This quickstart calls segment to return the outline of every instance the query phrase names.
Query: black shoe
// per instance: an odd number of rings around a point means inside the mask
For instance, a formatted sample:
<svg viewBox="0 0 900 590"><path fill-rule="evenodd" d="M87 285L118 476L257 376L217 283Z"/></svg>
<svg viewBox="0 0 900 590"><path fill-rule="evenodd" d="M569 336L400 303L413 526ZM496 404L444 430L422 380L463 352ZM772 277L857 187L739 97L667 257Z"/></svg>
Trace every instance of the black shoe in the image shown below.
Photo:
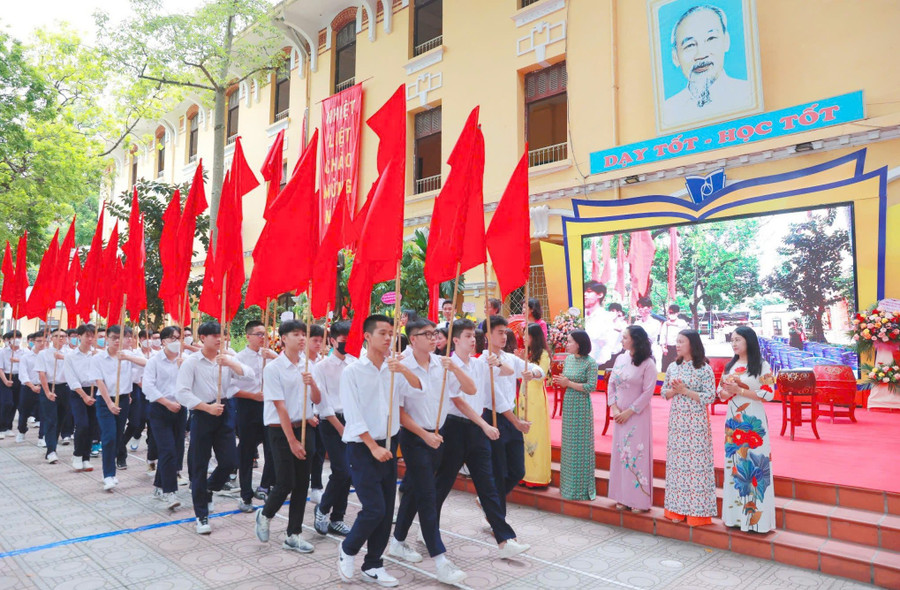
<svg viewBox="0 0 900 590"><path fill-rule="evenodd" d="M116 466L118 470L127 470L127 465L125 461L117 461Z"/></svg>

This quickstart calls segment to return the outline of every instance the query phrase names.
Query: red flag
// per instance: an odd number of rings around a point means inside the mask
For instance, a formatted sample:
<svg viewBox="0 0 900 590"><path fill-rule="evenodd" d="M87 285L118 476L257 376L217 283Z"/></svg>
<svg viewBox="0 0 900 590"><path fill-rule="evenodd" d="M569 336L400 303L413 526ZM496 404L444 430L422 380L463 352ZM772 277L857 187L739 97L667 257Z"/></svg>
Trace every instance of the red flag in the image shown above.
<svg viewBox="0 0 900 590"><path fill-rule="evenodd" d="M315 286L311 306L313 317L320 317L325 316L329 308L333 310L336 302L337 282L336 270L338 254L344 245L343 240L346 226L349 222L346 193L342 193L338 201L322 242L319 246L313 266L313 275L312 282Z"/></svg>
<svg viewBox="0 0 900 590"><path fill-rule="evenodd" d="M67 325L69 329L77 327L78 309L77 298L78 300L77 288L81 273L81 269L80 256L76 248L71 263L67 272L62 294L62 300L66 307L67 313Z"/></svg>
<svg viewBox="0 0 900 590"><path fill-rule="evenodd" d="M159 297L163 303L164 310L180 323L183 310L179 307L183 298L183 293L177 290L178 261L176 256L177 248L177 232L181 217L181 200L180 191L176 189L173 194L162 218L163 228L161 233L159 245L160 261L162 269L162 276L159 289Z"/></svg>
<svg viewBox="0 0 900 590"><path fill-rule="evenodd" d="M680 258L677 229L673 227L669 229L670 238L669 251L668 282L668 298L669 302L674 302L676 295L676 270L677 264Z"/></svg>
<svg viewBox="0 0 900 590"><path fill-rule="evenodd" d="M113 325L120 324L125 320L122 316L122 305L126 287L124 283L125 279L125 269L120 256L116 255L111 267L113 269L109 276L112 286L109 292L108 314L107 319L108 325Z"/></svg>
<svg viewBox="0 0 900 590"><path fill-rule="evenodd" d="M75 249L75 216L72 220L65 236L59 248L56 263L56 267L52 276L53 280L53 285L51 291L52 296L59 300L63 300L63 294L67 278L72 253Z"/></svg>
<svg viewBox="0 0 900 590"><path fill-rule="evenodd" d="M528 152L527 147L514 171L502 196L487 232L486 239L494 269L501 291L501 299L505 299L509 293L526 284L529 276L531 251L530 222L528 183Z"/></svg>
<svg viewBox="0 0 900 590"><path fill-rule="evenodd" d="M216 297L219 288L216 284L215 267L215 259L213 250L211 247L208 251L204 266L204 275L201 290L201 294L198 306L200 310L214 308L217 304L221 311L221 299Z"/></svg>
<svg viewBox="0 0 900 590"><path fill-rule="evenodd" d="M3 282L2 291L0 291L0 301L11 304L15 303L14 297L15 271L13 264L10 244L7 239L2 266Z"/></svg>
<svg viewBox="0 0 900 590"><path fill-rule="evenodd" d="M20 237L16 253L15 281L14 286L13 301L9 302L13 310L13 319L19 319L25 315L26 303L26 294L29 283L27 272L27 231Z"/></svg>
<svg viewBox="0 0 900 590"><path fill-rule="evenodd" d="M596 238L591 238L590 241L591 274L591 280L598 281L601 273L599 260L598 259L597 249Z"/></svg>
<svg viewBox="0 0 900 590"><path fill-rule="evenodd" d="M267 208L264 214L266 223L253 251L254 265L247 292L245 305L265 306L266 300L290 291L305 291L312 276L312 268L318 246L319 201L315 190L318 130L316 130L303 153L294 173L284 189ZM290 236L290 247L285 247L285 236Z"/></svg>
<svg viewBox="0 0 900 590"><path fill-rule="evenodd" d="M460 273L485 261L483 198L482 192L484 157L483 139L477 126L479 107L475 107L470 114L455 146L448 159L451 171L435 203L431 221L424 272L427 283L433 285L456 278L458 263L462 263Z"/></svg>
<svg viewBox="0 0 900 590"><path fill-rule="evenodd" d="M428 319L435 323L439 323L440 293L440 286L437 284L429 288L429 298Z"/></svg>
<svg viewBox="0 0 900 590"><path fill-rule="evenodd" d="M611 235L606 235L602 237L601 246L601 261L603 269L598 281L605 285L609 282L611 274L610 255Z"/></svg>
<svg viewBox="0 0 900 590"><path fill-rule="evenodd" d="M624 235L620 233L617 237L616 276L617 274L616 286L615 290L619 293L624 301L626 295L625 274L625 265L626 261L624 251L623 241Z"/></svg>
<svg viewBox="0 0 900 590"><path fill-rule="evenodd" d="M78 287L79 291L78 305L78 315L87 320L97 303L98 295L98 285L100 281L103 268L103 231L105 203L100 213L90 247L84 263Z"/></svg>
<svg viewBox="0 0 900 590"><path fill-rule="evenodd" d="M652 264L655 253L655 246L649 230L631 232L631 242L628 257L630 265L632 284L632 297L641 297L647 294Z"/></svg>
<svg viewBox="0 0 900 590"><path fill-rule="evenodd" d="M109 321L110 317L118 317L120 314L119 310L111 310L117 297L117 291L121 291L120 278L118 274L118 221L116 221L104 251L101 266L101 273L97 295L98 305L97 312Z"/></svg>
<svg viewBox="0 0 900 590"><path fill-rule="evenodd" d="M179 313L175 317L180 317L180 323L184 325L190 322L190 310L184 299L184 294L187 288L192 261L197 219L208 207L204 188L202 172L202 158L195 171L190 190L180 218L176 234L175 261L176 274L175 283L171 288L173 297L177 297L177 309Z"/></svg>
<svg viewBox="0 0 900 590"><path fill-rule="evenodd" d="M134 188L128 230L128 239L124 247L126 258L125 265L125 291L127 298L126 304L130 315L136 322L140 314L147 306L145 271L146 250L144 238L144 221L140 209L137 188Z"/></svg>
<svg viewBox="0 0 900 590"><path fill-rule="evenodd" d="M264 180L268 182L266 204L266 210L269 207L278 194L281 189L282 172L283 162L283 143L285 131L283 128L278 134L274 142L268 152L262 166L261 171Z"/></svg>
<svg viewBox="0 0 900 590"><path fill-rule="evenodd" d="M59 252L59 232L58 227L49 246L43 255L37 277L28 298L26 306L26 313L29 318L45 319L50 309L54 304L56 295L53 291L55 279L54 274L57 269L57 260Z"/></svg>

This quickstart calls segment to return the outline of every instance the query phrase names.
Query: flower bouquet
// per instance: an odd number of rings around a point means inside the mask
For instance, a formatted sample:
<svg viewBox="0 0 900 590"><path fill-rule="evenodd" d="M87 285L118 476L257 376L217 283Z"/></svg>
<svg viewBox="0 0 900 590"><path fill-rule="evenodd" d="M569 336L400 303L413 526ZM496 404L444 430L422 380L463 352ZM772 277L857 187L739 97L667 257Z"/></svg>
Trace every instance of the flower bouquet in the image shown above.
<svg viewBox="0 0 900 590"><path fill-rule="evenodd" d="M548 337L549 343L555 351L564 350L570 333L575 330L584 329L584 320L579 311L575 307L558 314L548 328Z"/></svg>
<svg viewBox="0 0 900 590"><path fill-rule="evenodd" d="M862 354L870 351L875 343L900 343L900 312L883 311L875 306L861 313L857 313L852 320L853 328L849 333L856 346L858 352Z"/></svg>
<svg viewBox="0 0 900 590"><path fill-rule="evenodd" d="M861 374L863 378L862 389L871 389L876 386L881 385L887 386L891 393L900 394L900 365L896 362L891 363L878 363L874 366L864 364L861 368Z"/></svg>

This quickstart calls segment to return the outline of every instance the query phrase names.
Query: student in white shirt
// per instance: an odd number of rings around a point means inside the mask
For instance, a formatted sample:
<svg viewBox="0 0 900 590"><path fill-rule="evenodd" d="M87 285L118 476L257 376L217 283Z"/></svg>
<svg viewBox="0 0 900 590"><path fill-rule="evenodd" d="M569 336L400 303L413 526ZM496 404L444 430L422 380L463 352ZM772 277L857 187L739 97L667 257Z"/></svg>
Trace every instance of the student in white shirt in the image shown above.
<svg viewBox="0 0 900 590"><path fill-rule="evenodd" d="M132 371L133 365L146 366L147 359L131 352L133 333L131 328L114 325L107 328L106 349L93 356L92 363L97 385L101 398L96 405L97 422L99 423L102 449L101 454L105 491L111 491L118 483L116 472L118 451L123 441L125 425L131 403L131 395L133 387Z"/></svg>
<svg viewBox="0 0 900 590"><path fill-rule="evenodd" d="M485 398L490 396L488 367L502 367L501 375L511 374L511 368L501 364L499 358L488 353L478 358L473 357L475 346L475 326L470 320L457 320L453 325L451 341L454 347L453 361L460 365L472 378L479 390L475 396L465 396L458 390L450 390L451 405L446 423L441 433L445 441L444 452L436 477L438 516L463 464L467 466L483 510L499 547L500 558L509 558L529 549L529 545L518 543L512 527L507 523L493 475L490 441L497 441L501 433L481 416Z"/></svg>
<svg viewBox="0 0 900 590"><path fill-rule="evenodd" d="M229 354L219 354L223 332L218 322L206 322L199 327L198 333L202 347L199 352L189 355L182 363L176 382L176 400L191 411L191 443L189 449L189 464L193 507L197 520L196 529L198 534L211 534L211 529L208 520L213 500L213 492L221 490L237 464L233 415L225 402L232 390L231 386L234 375L248 377L253 376L253 370ZM214 450L218 466L207 476L209 461ZM217 388L221 373L221 389Z"/></svg>
<svg viewBox="0 0 900 590"><path fill-rule="evenodd" d="M46 346L46 342L43 331L30 334L27 338L29 347L23 350L19 361L19 378L21 384L18 411L18 432L16 436L16 443L25 442L25 436L28 430L28 419L39 406L41 393L40 381L34 368L37 354ZM43 439L43 422L39 431L39 436Z"/></svg>
<svg viewBox="0 0 900 590"><path fill-rule="evenodd" d="M680 307L675 304L671 304L668 308L667 318L660 329L659 342L663 352L661 367L661 371L665 372L670 364L677 359L676 343L679 333L683 330L688 329L688 323L683 319L679 317Z"/></svg>
<svg viewBox="0 0 900 590"><path fill-rule="evenodd" d="M395 455L398 441L396 436L400 426L400 403L404 396L423 397L422 383L416 375L390 353L394 335L392 320L384 315L370 315L364 322L363 331L367 347L365 355L345 369L341 377L341 396L346 422L342 439L347 445L347 455L352 481L362 507L349 533L338 549L338 571L342 580L351 582L355 573L355 557L365 543L367 551L362 567L363 580L389 587L398 586L398 580L385 571L382 557L390 535L396 490L397 469ZM389 448L385 448L389 437Z"/></svg>
<svg viewBox="0 0 900 590"><path fill-rule="evenodd" d="M8 332L4 335L5 347L0 350L0 441L12 433L13 419L19 404L21 384L19 377L19 364L22 354L21 345L22 333L17 330Z"/></svg>
<svg viewBox="0 0 900 590"><path fill-rule="evenodd" d="M133 386L132 393L132 402L121 445L118 450L117 469L127 469L127 456L128 450L137 451L139 444L148 421L149 406L143 391L142 384L144 368L136 365L132 371ZM141 328L138 332L138 347L134 348L132 352L149 360L153 353L147 330ZM147 467L149 472L154 471L157 457L157 452L152 434L148 428L147 439Z"/></svg>
<svg viewBox="0 0 900 590"><path fill-rule="evenodd" d="M445 392L441 403L441 389L445 379L453 390L459 389L467 395L476 395L476 382L448 357L434 356L436 325L425 318L407 322L407 335L411 343L411 352L401 361L422 381L425 391L425 398L405 398L400 411L401 430L399 435L406 468L403 482L405 491L401 498L394 531L389 550L390 555L414 563L422 561L422 556L405 542L414 517L418 512L420 528L429 554L435 561L438 581L448 584L460 584L467 576L448 559L438 526L437 497L434 475L439 465L443 443L439 430L444 424L451 404Z"/></svg>
<svg viewBox="0 0 900 590"><path fill-rule="evenodd" d="M97 376L94 371L93 362L93 346L95 338L95 327L91 324L82 324L77 330L79 346L67 355L64 364L68 387L71 393L70 406L74 421L74 448L72 468L76 471L92 471L91 459L91 438L94 426L97 425L95 392Z"/></svg>
<svg viewBox="0 0 900 590"><path fill-rule="evenodd" d="M161 350L149 359L143 373L143 390L149 404L148 421L154 433L154 439L157 451L157 468L154 475L155 496L162 500L169 510L174 510L182 504L176 497L178 486L178 476L183 460L187 410L176 399L176 384L178 373L182 360L180 340L180 329L176 326L167 326L160 334Z"/></svg>
<svg viewBox="0 0 900 590"><path fill-rule="evenodd" d="M314 404L321 402L320 393L310 372L306 371L306 324L297 320L289 320L281 323L278 330L284 346L283 353L265 367L263 383L264 407L264 420L270 440L276 476L276 481L268 496L264 507L256 515L256 534L261 542L268 542L270 522L290 494L291 499L286 534L282 548L302 553L311 553L314 549L313 545L300 537L309 483L310 461L315 450L315 437L309 426L315 424ZM303 419L307 422L304 445L302 441Z"/></svg>
<svg viewBox="0 0 900 590"><path fill-rule="evenodd" d="M41 408L41 422L44 429L46 448L45 457L48 463L54 464L58 462L58 457L56 451L61 427L65 418L69 411L69 404L70 398L66 382L63 362L65 358L64 353L67 348L65 345L66 331L59 329L51 331L51 345L39 353L35 362L35 368L39 376L43 394L40 398Z"/></svg>
<svg viewBox="0 0 900 590"><path fill-rule="evenodd" d="M314 455L310 458L310 483L309 498L313 504L320 504L323 495L324 489L322 477L325 455L325 447L319 426L312 428L316 443ZM315 374L313 370L314 366L319 364L323 359L321 354L325 343L325 326L313 323L310 327L309 338L306 344L306 353L310 360L310 370Z"/></svg>
<svg viewBox="0 0 900 590"><path fill-rule="evenodd" d="M358 359L347 353L345 347L351 324L347 321L333 324L330 328L329 338L332 348L331 353L316 364L313 374L321 393L321 401L315 409L320 421L318 429L330 461L331 473L319 503L315 506L315 530L323 536L330 532L344 536L351 530L344 522L351 482L346 456L346 445L342 440L345 421L340 396L340 379L345 368Z"/></svg>

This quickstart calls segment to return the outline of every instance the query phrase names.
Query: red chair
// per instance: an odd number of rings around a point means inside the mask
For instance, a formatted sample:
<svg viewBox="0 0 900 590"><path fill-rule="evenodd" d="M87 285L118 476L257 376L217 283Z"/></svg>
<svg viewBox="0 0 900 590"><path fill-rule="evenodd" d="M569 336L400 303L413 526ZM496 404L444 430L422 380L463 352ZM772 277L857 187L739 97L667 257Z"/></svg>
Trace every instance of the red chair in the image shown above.
<svg viewBox="0 0 900 590"><path fill-rule="evenodd" d="M713 370L716 390L717 392L721 378L724 373L725 365L730 361L730 357L725 358L721 357L709 358L709 364ZM718 404L723 405L727 405L727 402L723 401L716 395L713 401L710 405L710 414L715 415L715 406Z"/></svg>
<svg viewBox="0 0 900 590"><path fill-rule="evenodd" d="M819 415L815 375L811 369L790 369L779 371L776 380L776 387L782 398L782 426L781 435L784 435L789 421L791 430L791 440L794 440L795 428L803 425L803 409L809 406L810 412L809 421L816 439L820 439L815 425Z"/></svg>
<svg viewBox="0 0 900 590"><path fill-rule="evenodd" d="M828 365L813 366L813 372L815 376L815 383L818 397L823 404L827 404L829 408L820 410L821 414L830 415L833 423L836 417L848 417L853 423L857 422L855 415L857 388L856 376L851 366L841 365L832 366Z"/></svg>

